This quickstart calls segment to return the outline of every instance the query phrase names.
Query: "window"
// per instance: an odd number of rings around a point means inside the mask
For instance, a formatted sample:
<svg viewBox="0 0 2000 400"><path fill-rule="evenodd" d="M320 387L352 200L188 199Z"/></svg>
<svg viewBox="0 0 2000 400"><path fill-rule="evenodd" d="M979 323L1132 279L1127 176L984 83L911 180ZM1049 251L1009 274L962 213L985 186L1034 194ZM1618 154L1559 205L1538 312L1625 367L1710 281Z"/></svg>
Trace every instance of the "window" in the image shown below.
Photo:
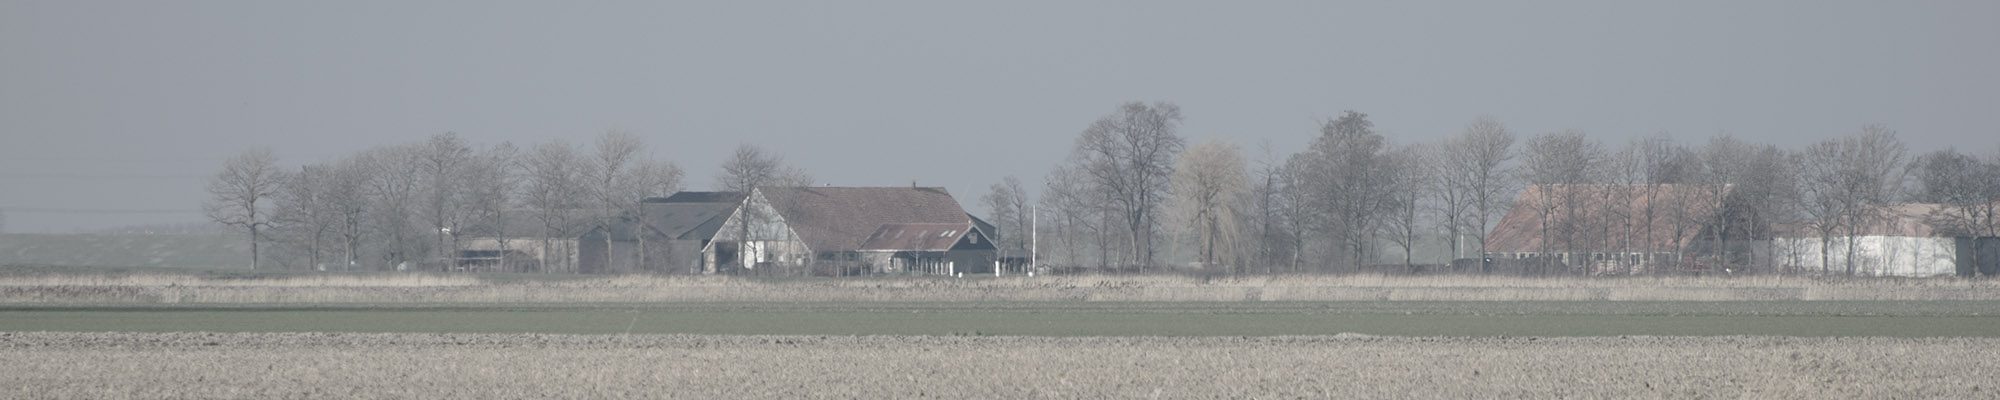
<svg viewBox="0 0 2000 400"><path fill-rule="evenodd" d="M942 231L939 237L949 237L953 235L957 231L953 230Z"/></svg>

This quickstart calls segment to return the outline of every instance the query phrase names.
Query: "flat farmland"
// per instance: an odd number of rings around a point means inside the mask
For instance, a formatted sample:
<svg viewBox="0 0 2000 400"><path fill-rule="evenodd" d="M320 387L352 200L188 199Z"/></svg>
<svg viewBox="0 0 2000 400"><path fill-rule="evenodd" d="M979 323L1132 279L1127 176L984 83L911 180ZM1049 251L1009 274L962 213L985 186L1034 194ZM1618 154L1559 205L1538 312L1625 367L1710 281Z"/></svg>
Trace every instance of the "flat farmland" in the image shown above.
<svg viewBox="0 0 2000 400"><path fill-rule="evenodd" d="M1379 302L1211 303L768 303L480 305L426 306L331 306L165 305L114 307L19 306L0 308L0 331L149 332L359 332L769 335L946 335L1065 336L1256 336L1358 334L1406 336L1608 336L1633 335L1696 336L1743 335L1919 337L2000 337L2000 301L1883 301L1827 302L1779 301L1774 302Z"/></svg>
<svg viewBox="0 0 2000 400"><path fill-rule="evenodd" d="M2000 387L2000 338L1809 338L1748 336L1692 337L1473 338L1340 336L1220 337L1021 337L237 333L0 333L0 398L420 398L459 399L528 398L680 398L703 399L822 398L1944 398L1993 398Z"/></svg>
<svg viewBox="0 0 2000 400"><path fill-rule="evenodd" d="M1733 279L1571 279L1335 277L1204 279L1177 277L1106 277L852 280L624 277L488 277L411 275L44 275L0 277L0 398L1534 398L2000 398L2000 286L1990 281L1761 278Z"/></svg>

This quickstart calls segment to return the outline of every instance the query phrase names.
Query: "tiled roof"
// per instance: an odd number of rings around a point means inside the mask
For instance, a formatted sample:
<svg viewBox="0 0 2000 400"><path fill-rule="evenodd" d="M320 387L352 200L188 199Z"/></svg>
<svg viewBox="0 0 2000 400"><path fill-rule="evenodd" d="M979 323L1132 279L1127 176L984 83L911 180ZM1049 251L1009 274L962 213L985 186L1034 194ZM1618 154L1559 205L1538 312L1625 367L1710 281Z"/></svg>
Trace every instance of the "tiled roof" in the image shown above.
<svg viewBox="0 0 2000 400"><path fill-rule="evenodd" d="M909 224L884 224L859 247L863 250L882 251L947 251L961 238L967 234L967 224L931 223L913 223Z"/></svg>
<svg viewBox="0 0 2000 400"><path fill-rule="evenodd" d="M941 188L901 187L768 187L759 189L806 244L817 251L850 251L864 249L874 234L891 224L926 224L955 225L960 232L971 226L970 217L950 194Z"/></svg>
<svg viewBox="0 0 2000 400"><path fill-rule="evenodd" d="M1700 234L1705 222L1715 218L1717 196L1726 195L1726 188L1720 193L1707 185L1672 184L1652 185L1574 184L1570 185L1533 185L1524 190L1508 212L1495 226L1486 239L1486 247L1488 252L1540 252L1545 239L1551 252L1628 250L1647 251L1670 251L1686 247ZM1576 234L1575 249L1564 249L1560 226L1581 226L1588 231ZM1551 238L1543 238L1542 207L1550 207L1549 234ZM1653 217L1649 226L1644 216L1648 206L1652 207ZM1561 220L1572 216L1577 219L1573 225Z"/></svg>
<svg viewBox="0 0 2000 400"><path fill-rule="evenodd" d="M1951 211L1947 206L1939 204L1915 203L1888 205L1874 220L1862 225L1855 233L1859 236L1881 236L1928 237L1939 236L1940 230L1949 231L1949 226L1942 230L1938 225L1949 225L1948 218L1939 218L1948 215ZM1787 224L1777 228L1777 236L1801 238L1819 237L1820 233L1807 224ZM1845 228L1833 230L1835 235L1845 236L1848 232Z"/></svg>

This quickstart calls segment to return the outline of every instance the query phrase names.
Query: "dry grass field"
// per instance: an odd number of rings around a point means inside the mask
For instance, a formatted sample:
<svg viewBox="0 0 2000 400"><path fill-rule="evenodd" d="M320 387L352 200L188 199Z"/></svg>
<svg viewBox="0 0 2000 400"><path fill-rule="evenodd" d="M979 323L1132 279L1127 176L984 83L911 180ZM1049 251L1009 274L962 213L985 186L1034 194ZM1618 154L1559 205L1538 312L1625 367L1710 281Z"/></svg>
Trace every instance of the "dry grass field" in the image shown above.
<svg viewBox="0 0 2000 400"><path fill-rule="evenodd" d="M0 398L1174 398L2000 398L2000 284L1990 280L1743 277L1528 278L1477 276L1274 276L1214 278L1180 276L900 277L854 279L759 279L730 277L372 274L0 273Z"/></svg>
<svg viewBox="0 0 2000 400"><path fill-rule="evenodd" d="M1952 279L1851 279L1786 276L1716 277L1537 278L1456 275L1436 276L1314 275L1229 277L1150 276L914 277L775 279L708 276L506 277L416 274L215 275L134 273L122 274L51 274L0 275L0 304L351 304L745 302L982 302L1005 301L1162 302L1317 301L1561 301L2000 300L2000 281Z"/></svg>
<svg viewBox="0 0 2000 400"><path fill-rule="evenodd" d="M688 336L420 334L0 333L0 398L695 398L1615 398L1996 398L2000 384L2000 339L1932 339L1715 337L1480 338L1333 336L1246 338L1103 337L1099 338L882 336Z"/></svg>

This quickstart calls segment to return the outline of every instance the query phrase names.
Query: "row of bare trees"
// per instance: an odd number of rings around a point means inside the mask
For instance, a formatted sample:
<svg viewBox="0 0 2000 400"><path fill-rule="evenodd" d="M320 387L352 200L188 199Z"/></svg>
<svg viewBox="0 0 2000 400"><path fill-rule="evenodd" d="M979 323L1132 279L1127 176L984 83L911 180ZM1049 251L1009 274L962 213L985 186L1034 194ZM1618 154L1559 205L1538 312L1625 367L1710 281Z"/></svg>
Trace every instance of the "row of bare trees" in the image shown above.
<svg viewBox="0 0 2000 400"><path fill-rule="evenodd" d="M588 149L560 141L538 144L524 151L507 142L478 146L453 133L438 134L418 142L378 146L336 160L283 168L269 149L252 149L229 160L207 186L212 198L203 206L213 221L243 230L251 246L253 269L272 262L285 269L377 270L451 267L468 236L543 238L537 243L515 243L522 251L533 247L544 270L573 270L574 248L550 242L580 235L582 227L608 226L612 219L633 211L640 198L670 194L681 189L682 173L674 163L644 157L645 145L637 135L613 130L597 137ZM274 255L262 250L268 245L282 251ZM510 242L500 240L502 253Z"/></svg>
<svg viewBox="0 0 2000 400"><path fill-rule="evenodd" d="M1675 244L1699 239L1713 247L1703 264L1782 271L1786 261L1746 247L1783 229L1813 231L1826 240L1850 240L1883 221L1892 205L1907 202L1941 203L1949 212L1926 216L1949 235L2000 237L2000 152L1974 156L1947 149L1913 158L1894 130L1871 124L1854 133L1791 149L1718 135L1695 147L1682 144L1661 133L1612 147L1581 131L1558 131L1521 139L1497 119L1481 116L1456 134L1432 142L1398 142L1380 135L1367 114L1349 111L1325 122L1306 149L1287 156L1265 147L1253 163L1239 146L1218 140L1188 146L1179 131L1183 113L1174 103L1132 103L1098 119L1079 135L1068 159L1045 176L1040 198L1031 202L1016 177L995 184L982 201L1004 232L1026 232L1023 215L1035 214L1041 263L1057 267L1138 270L1180 261L1244 272L1354 271L1372 264L1401 264L1404 268L1488 254L1488 235L1507 211L1519 205L1537 214L1542 254L1583 249L1623 249L1632 254L1669 254L1678 263L1689 249ZM1522 191L1538 184L1592 189L1552 191L1528 204L1514 204ZM1003 236L1002 251L1025 251L1028 233ZM1425 245L1443 256L1417 260ZM1851 254L1844 269L1815 272L1854 273ZM1619 260L1628 274L1640 261Z"/></svg>

